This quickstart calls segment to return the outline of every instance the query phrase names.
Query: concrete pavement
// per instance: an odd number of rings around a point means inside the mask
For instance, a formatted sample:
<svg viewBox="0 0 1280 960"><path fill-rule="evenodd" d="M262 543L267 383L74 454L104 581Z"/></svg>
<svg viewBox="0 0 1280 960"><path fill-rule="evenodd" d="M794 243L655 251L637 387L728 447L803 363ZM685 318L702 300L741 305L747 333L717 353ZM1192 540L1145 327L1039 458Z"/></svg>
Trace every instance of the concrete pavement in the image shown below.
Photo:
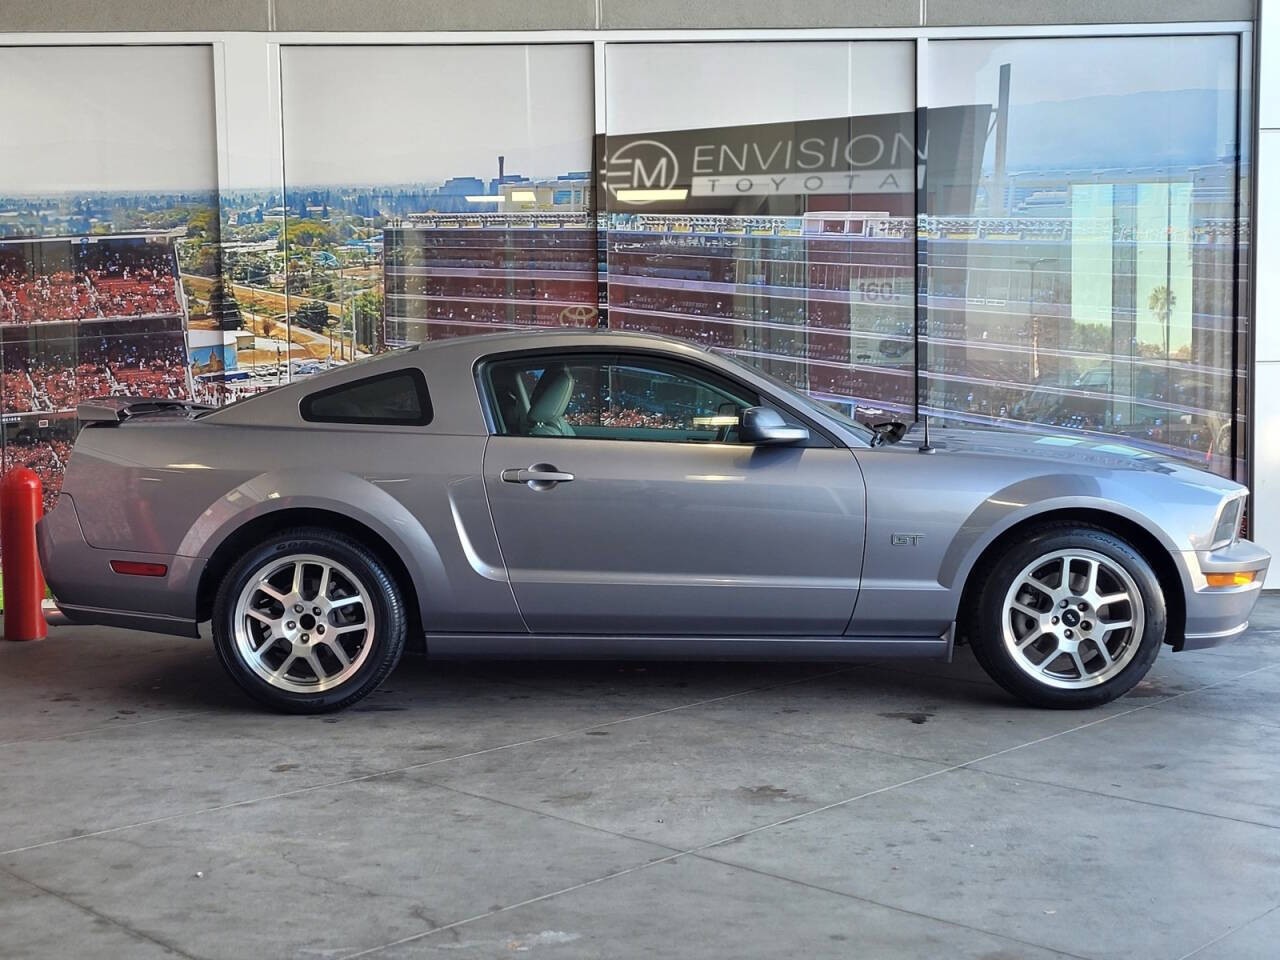
<svg viewBox="0 0 1280 960"><path fill-rule="evenodd" d="M1121 702L1083 714L1022 708L987 681L966 650L952 664L808 665L680 664L440 664L407 660L381 691L351 711L325 717L282 717L259 711L223 678L208 643L91 628L57 627L43 643L0 645L0 957L315 957L782 958L1274 958L1280 923L1280 598L1265 598L1247 636L1210 652L1161 655L1149 678Z"/></svg>

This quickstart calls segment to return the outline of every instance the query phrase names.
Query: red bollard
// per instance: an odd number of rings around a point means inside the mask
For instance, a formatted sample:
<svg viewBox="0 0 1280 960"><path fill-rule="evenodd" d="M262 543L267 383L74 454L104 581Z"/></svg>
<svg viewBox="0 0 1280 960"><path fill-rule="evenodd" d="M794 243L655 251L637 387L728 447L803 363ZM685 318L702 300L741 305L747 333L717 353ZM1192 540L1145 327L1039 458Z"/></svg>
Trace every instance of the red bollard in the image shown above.
<svg viewBox="0 0 1280 960"><path fill-rule="evenodd" d="M0 483L0 563L2 567L4 594L4 638L13 641L40 639L47 636L47 625L42 608L45 588L37 553L35 526L42 513L42 496L41 481L35 472L25 466L9 470Z"/></svg>

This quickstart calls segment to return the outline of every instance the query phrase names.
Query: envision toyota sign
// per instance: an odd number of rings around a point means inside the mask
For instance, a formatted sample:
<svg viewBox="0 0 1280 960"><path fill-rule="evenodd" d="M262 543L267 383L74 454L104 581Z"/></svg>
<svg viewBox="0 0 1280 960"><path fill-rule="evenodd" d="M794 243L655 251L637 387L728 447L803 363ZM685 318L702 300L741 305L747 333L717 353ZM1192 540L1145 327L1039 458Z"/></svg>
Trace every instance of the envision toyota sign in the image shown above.
<svg viewBox="0 0 1280 960"><path fill-rule="evenodd" d="M795 198L781 203L766 203L773 213L799 212L809 205L803 198L819 195L907 195L923 185L930 136L946 148L929 169L956 183L955 175L963 171L960 181L976 184L990 108L984 105L930 111L926 142L917 144L915 112L605 137L602 182L610 195L610 207L674 207L687 211L731 213L758 206L766 198Z"/></svg>
<svg viewBox="0 0 1280 960"><path fill-rule="evenodd" d="M604 181L608 190L616 196L617 190L665 190L674 188L679 181L680 169L679 158L669 146L656 139L634 139L626 142L612 151L607 157Z"/></svg>

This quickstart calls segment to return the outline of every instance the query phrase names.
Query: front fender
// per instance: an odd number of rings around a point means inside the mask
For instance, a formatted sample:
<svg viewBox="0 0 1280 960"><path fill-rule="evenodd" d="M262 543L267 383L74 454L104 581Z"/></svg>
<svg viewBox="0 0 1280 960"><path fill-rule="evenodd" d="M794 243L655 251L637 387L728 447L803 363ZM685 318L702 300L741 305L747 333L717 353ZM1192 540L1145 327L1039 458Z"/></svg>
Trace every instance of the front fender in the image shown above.
<svg viewBox="0 0 1280 960"><path fill-rule="evenodd" d="M1184 596L1192 589L1190 574L1184 562L1183 550L1175 536L1148 513L1134 506L1131 500L1119 499L1116 491L1107 491L1097 478L1083 475L1048 475L1028 478L1006 486L984 500L966 517L944 555L939 570L939 582L951 591L957 610L964 586L982 554L992 543L1022 523L1060 511L1087 510L1119 517L1139 527L1153 538L1168 554L1178 572Z"/></svg>

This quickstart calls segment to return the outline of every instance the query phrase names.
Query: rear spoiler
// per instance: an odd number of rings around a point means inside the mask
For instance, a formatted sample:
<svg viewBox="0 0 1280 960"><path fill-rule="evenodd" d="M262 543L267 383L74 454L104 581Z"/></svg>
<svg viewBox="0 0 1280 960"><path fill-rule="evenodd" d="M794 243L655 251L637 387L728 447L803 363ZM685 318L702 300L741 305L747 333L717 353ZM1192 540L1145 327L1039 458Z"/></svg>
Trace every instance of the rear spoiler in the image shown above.
<svg viewBox="0 0 1280 960"><path fill-rule="evenodd" d="M139 416L163 413L184 413L188 415L199 412L216 409L211 406L188 401L107 396L78 403L76 410L77 417L82 425L97 424L117 424Z"/></svg>

